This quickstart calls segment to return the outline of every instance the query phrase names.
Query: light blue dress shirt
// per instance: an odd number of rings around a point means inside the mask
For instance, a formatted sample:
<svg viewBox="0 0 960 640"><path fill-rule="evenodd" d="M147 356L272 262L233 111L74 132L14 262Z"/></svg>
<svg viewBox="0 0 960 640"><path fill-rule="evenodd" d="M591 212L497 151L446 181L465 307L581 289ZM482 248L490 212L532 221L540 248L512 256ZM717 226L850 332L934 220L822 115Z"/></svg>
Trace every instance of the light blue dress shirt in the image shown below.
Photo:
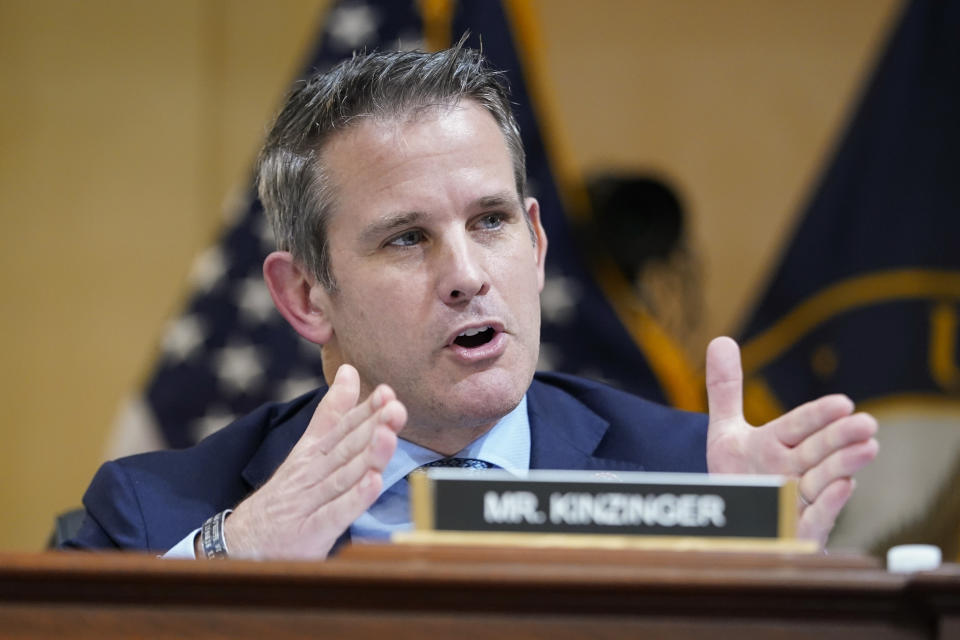
<svg viewBox="0 0 960 640"><path fill-rule="evenodd" d="M349 529L353 542L371 542L388 540L393 532L411 530L412 524L409 509L409 485L407 478L410 472L425 464L447 457L400 438L396 451L384 471L381 493L372 506L354 522ZM451 457L470 458L478 459L520 476L529 470L531 442L526 394L517 407L505 416L488 432ZM190 533L167 552L162 557L195 559L194 540L199 528Z"/></svg>

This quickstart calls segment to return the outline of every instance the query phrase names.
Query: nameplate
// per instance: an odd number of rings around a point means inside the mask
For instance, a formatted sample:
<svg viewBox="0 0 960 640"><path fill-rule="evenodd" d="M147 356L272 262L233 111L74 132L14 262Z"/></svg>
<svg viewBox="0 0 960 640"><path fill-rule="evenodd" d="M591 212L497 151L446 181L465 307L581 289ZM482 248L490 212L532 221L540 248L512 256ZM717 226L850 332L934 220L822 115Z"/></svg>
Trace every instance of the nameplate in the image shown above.
<svg viewBox="0 0 960 640"><path fill-rule="evenodd" d="M745 539L794 539L796 530L797 498L796 482L780 476L767 476L569 471L530 471L523 479L504 471L466 471L458 469L437 468L411 474L411 508L415 531L496 533L567 534Z"/></svg>

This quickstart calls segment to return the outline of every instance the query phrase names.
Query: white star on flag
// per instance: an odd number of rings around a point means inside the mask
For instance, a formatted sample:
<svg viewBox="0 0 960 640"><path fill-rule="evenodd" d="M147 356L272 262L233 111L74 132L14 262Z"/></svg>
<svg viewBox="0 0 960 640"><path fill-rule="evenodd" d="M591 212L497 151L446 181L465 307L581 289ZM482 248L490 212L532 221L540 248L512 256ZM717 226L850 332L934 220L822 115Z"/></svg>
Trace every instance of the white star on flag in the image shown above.
<svg viewBox="0 0 960 640"><path fill-rule="evenodd" d="M310 391L315 390L322 381L316 376L302 374L287 378L279 388L278 393L278 397L284 400L290 400Z"/></svg>
<svg viewBox="0 0 960 640"><path fill-rule="evenodd" d="M206 332L201 319L196 314L190 314L181 317L171 324L165 335L163 343L163 349L170 359L177 362L185 360L195 353L204 340Z"/></svg>
<svg viewBox="0 0 960 640"><path fill-rule="evenodd" d="M376 32L379 17L374 9L365 4L341 6L332 11L328 19L328 33L333 44L343 51L350 51L369 43Z"/></svg>
<svg viewBox="0 0 960 640"><path fill-rule="evenodd" d="M238 286L238 305L244 318L252 325L261 324L274 317L275 308L267 286L260 276L244 279Z"/></svg>
<svg viewBox="0 0 960 640"><path fill-rule="evenodd" d="M211 246L197 257L192 266L189 278L191 283L197 290L210 291L226 272L226 260L219 246Z"/></svg>
<svg viewBox="0 0 960 640"><path fill-rule="evenodd" d="M261 381L263 375L262 370L261 358L257 347L249 345L230 345L219 352L216 357L217 371L220 380L227 389L237 393L242 393L249 390Z"/></svg>
<svg viewBox="0 0 960 640"><path fill-rule="evenodd" d="M541 308L546 319L557 324L564 324L573 314L576 302L580 294L579 286L574 279L561 276L554 276L547 279L540 297Z"/></svg>

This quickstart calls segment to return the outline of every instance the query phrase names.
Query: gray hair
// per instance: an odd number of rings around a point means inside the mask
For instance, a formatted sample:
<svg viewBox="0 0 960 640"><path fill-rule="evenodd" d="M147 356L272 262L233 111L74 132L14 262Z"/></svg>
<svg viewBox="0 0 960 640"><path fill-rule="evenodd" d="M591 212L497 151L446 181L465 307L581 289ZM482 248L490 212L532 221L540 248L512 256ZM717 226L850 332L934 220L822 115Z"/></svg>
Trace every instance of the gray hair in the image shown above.
<svg viewBox="0 0 960 640"><path fill-rule="evenodd" d="M512 111L503 73L489 68L481 53L464 47L464 38L453 48L435 53L411 52L378 52L353 56L324 73L315 74L292 89L272 127L258 161L258 187L260 199L273 228L278 250L289 252L329 290L336 290L336 284L330 265L325 225L333 203L332 186L321 161L323 145L337 132L348 128L357 117L401 117L435 105L454 105L465 98L475 101L493 117L504 137L512 158L517 193L520 200L524 198L526 178L525 157L518 125Z"/></svg>

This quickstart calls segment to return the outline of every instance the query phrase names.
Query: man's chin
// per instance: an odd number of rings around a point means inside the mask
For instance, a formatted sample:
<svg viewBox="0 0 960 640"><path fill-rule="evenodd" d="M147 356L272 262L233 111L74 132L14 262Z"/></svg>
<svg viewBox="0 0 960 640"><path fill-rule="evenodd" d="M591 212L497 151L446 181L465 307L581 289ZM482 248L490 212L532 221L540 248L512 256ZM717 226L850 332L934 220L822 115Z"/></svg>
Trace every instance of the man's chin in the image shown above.
<svg viewBox="0 0 960 640"><path fill-rule="evenodd" d="M406 404L409 414L407 426L401 433L402 438L446 455L452 455L489 430L501 419L517 407L526 392L532 378L532 370L528 376L514 371L501 369L470 374L451 386L449 379L444 383L441 378L435 378L428 384L423 384L401 396L401 401Z"/></svg>
<svg viewBox="0 0 960 640"><path fill-rule="evenodd" d="M510 375L503 372L488 371L468 378L455 386L447 403L447 407L454 408L456 413L467 421L476 424L486 422L495 423L515 408L521 401L532 379L532 372L527 376L515 374Z"/></svg>

